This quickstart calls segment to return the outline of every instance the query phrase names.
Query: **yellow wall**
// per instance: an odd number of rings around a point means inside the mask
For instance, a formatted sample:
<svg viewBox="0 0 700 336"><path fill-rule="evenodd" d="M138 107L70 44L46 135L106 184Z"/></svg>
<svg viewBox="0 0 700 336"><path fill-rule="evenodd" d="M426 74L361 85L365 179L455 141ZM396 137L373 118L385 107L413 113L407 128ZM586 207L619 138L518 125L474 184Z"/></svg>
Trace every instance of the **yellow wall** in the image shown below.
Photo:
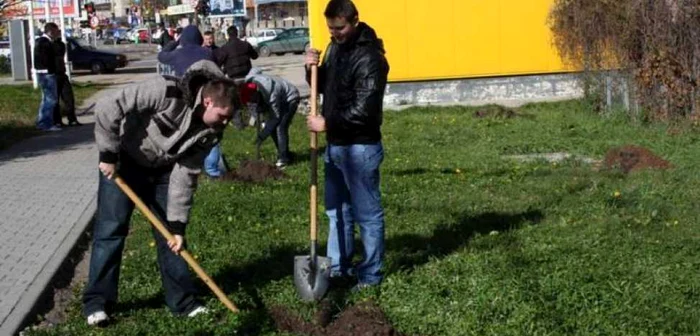
<svg viewBox="0 0 700 336"><path fill-rule="evenodd" d="M393 81L404 81L552 73L569 70L562 62L551 42L551 32L547 25L547 18L552 0L353 0L360 13L360 20L366 22L375 29L384 42L391 69L389 79ZM309 0L310 22L312 45L318 49L325 49L330 40L323 13L328 0Z"/></svg>

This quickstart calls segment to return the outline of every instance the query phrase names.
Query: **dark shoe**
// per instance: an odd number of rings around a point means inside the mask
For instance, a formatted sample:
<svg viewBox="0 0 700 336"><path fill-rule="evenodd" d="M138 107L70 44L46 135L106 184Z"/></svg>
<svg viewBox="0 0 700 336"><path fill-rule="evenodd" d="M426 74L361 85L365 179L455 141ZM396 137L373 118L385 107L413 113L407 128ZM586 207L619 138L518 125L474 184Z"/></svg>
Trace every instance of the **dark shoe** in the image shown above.
<svg viewBox="0 0 700 336"><path fill-rule="evenodd" d="M57 127L67 127L65 126L67 125L62 122L58 122L60 123L55 123L54 126Z"/></svg>
<svg viewBox="0 0 700 336"><path fill-rule="evenodd" d="M72 120L74 121L69 121L68 126L74 127L81 126L82 126L82 124L76 120Z"/></svg>
<svg viewBox="0 0 700 336"><path fill-rule="evenodd" d="M352 276L331 276L329 279L330 286L331 288L340 289L349 289L353 287L357 282L357 281L356 277Z"/></svg>

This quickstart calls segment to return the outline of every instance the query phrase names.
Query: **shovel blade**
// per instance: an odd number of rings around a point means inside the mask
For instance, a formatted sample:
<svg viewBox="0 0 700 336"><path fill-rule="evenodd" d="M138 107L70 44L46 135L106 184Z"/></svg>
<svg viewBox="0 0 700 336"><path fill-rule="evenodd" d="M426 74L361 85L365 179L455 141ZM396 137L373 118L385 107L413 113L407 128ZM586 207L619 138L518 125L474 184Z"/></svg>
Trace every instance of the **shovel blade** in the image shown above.
<svg viewBox="0 0 700 336"><path fill-rule="evenodd" d="M314 261L310 255L304 256L296 256L294 264L294 282L298 293L302 300L309 302L320 300L328 290L331 265L331 258L316 256Z"/></svg>

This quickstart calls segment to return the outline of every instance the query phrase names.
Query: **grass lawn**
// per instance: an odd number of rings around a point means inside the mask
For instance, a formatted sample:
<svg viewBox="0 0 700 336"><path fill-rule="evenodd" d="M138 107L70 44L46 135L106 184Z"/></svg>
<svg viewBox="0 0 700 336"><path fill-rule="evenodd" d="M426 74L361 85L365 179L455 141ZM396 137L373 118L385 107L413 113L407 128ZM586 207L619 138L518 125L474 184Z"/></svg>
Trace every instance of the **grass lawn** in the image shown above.
<svg viewBox="0 0 700 336"><path fill-rule="evenodd" d="M509 119L472 117L476 108L417 108L385 114L384 139L386 157L382 169L382 188L387 224L386 278L380 290L344 296L334 302L341 308L369 298L377 303L400 333L411 335L661 335L700 333L700 258L697 201L700 197L700 159L699 134L691 128L633 124L621 118L595 116L581 101L527 105L520 110L535 117ZM285 335L276 330L267 310L281 305L309 319L317 308L298 301L292 281L293 255L308 254L308 160L287 168L290 179L255 185L201 181L188 230L189 249L243 311L236 316L230 314L202 284L205 300L214 313L192 319L172 318L164 306L149 225L137 214L124 252L116 323L94 334L105 335ZM590 165L569 161L558 164L539 162L523 163L503 158L508 154L563 152L600 159L610 147L626 144L644 145L676 166L669 171L645 171L629 174L593 170ZM233 165L254 156L253 129L242 132L228 131L224 151ZM66 324L29 335L81 335L91 333L80 314L80 301L75 299ZM307 153L308 139L300 115L293 127L293 151ZM321 241L325 251L326 217L321 214ZM268 141L262 155L272 161L274 146Z"/></svg>
<svg viewBox="0 0 700 336"><path fill-rule="evenodd" d="M0 119L0 151L21 140L39 133L35 127L35 123L42 95L40 89L35 90L29 85L0 85ZM100 86L75 84L73 86L76 103L76 107L79 107L82 101L99 90Z"/></svg>

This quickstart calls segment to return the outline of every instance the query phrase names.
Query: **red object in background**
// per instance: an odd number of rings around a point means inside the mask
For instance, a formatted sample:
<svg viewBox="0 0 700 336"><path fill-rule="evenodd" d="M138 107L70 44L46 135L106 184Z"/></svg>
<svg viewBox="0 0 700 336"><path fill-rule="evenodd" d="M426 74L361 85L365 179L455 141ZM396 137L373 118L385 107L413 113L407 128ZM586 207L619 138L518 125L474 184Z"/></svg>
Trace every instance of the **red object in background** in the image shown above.
<svg viewBox="0 0 700 336"><path fill-rule="evenodd" d="M253 96L253 94L257 92L257 85L254 83L245 83L240 85L239 89L239 93L241 101L242 104L246 104L250 102L250 101Z"/></svg>
<svg viewBox="0 0 700 336"><path fill-rule="evenodd" d="M149 39L149 35L147 30L140 30L139 33L139 38L140 42L147 42Z"/></svg>

